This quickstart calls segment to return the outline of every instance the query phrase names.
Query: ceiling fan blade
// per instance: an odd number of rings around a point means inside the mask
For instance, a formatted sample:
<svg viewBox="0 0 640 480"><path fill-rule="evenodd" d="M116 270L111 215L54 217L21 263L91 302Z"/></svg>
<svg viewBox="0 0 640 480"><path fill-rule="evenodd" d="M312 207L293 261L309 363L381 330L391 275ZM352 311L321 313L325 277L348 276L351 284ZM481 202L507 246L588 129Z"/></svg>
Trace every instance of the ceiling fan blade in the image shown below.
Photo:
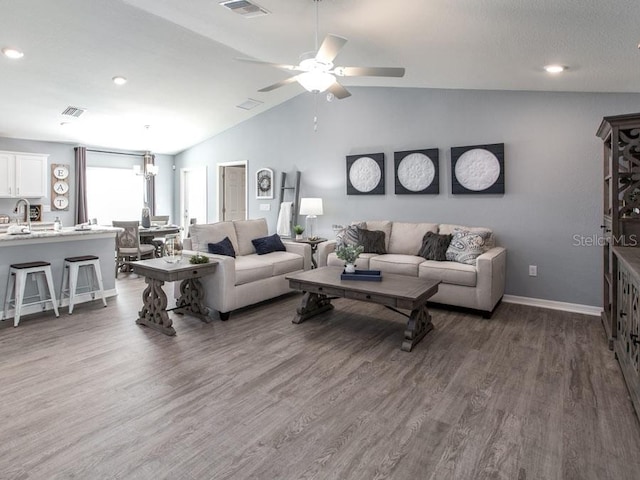
<svg viewBox="0 0 640 480"><path fill-rule="evenodd" d="M336 67L333 72L339 76L367 76L390 77L403 77L405 73L405 68L397 67Z"/></svg>
<svg viewBox="0 0 640 480"><path fill-rule="evenodd" d="M289 84L292 83L296 82L297 76L293 76L281 81L271 85L258 90L260 92L268 92Z"/></svg>
<svg viewBox="0 0 640 480"><path fill-rule="evenodd" d="M351 96L351 93L343 86L339 83L335 82L329 87L328 91L332 93L336 98L341 99Z"/></svg>
<svg viewBox="0 0 640 480"><path fill-rule="evenodd" d="M266 66L269 66L286 70L294 71L299 70L297 66L293 65L273 63L254 59L237 57L236 60L249 63L253 63Z"/></svg>
<svg viewBox="0 0 640 480"><path fill-rule="evenodd" d="M325 38L322 43L315 57L317 61L324 63L331 63L336 57L340 52L348 40L339 36L329 34Z"/></svg>

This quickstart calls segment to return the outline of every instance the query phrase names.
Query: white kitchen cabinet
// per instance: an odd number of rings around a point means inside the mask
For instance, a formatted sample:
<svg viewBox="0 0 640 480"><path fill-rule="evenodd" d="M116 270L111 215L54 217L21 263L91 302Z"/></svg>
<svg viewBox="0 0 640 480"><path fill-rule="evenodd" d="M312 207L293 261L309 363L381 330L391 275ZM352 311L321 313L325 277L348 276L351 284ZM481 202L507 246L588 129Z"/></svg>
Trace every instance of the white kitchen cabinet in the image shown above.
<svg viewBox="0 0 640 480"><path fill-rule="evenodd" d="M0 197L5 198L19 197L34 198L46 197L48 195L47 188L48 187L47 178L48 155L42 154L15 152L3 152L0 152Z"/></svg>

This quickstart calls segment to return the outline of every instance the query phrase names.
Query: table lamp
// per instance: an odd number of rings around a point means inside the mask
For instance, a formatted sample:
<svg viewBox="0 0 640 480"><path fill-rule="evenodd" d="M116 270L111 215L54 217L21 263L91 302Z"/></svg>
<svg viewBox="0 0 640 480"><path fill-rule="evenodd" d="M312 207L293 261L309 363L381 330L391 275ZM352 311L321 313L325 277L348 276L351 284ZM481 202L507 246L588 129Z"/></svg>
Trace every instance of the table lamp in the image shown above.
<svg viewBox="0 0 640 480"><path fill-rule="evenodd" d="M301 200L299 214L302 215L307 215L306 219L305 228L308 239L313 239L316 237L315 232L315 224L317 215L323 215L323 204L321 198L302 198Z"/></svg>

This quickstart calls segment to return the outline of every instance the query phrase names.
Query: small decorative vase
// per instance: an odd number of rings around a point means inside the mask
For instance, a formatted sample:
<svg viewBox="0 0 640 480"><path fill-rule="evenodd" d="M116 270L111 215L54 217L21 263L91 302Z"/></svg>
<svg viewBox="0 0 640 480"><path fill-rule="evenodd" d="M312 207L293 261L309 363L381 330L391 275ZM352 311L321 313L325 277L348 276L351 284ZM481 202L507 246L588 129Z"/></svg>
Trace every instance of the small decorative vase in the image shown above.
<svg viewBox="0 0 640 480"><path fill-rule="evenodd" d="M168 234L165 238L163 249L163 258L166 262L171 263L176 263L180 261L182 257L183 247L182 242L180 238L180 234Z"/></svg>
<svg viewBox="0 0 640 480"><path fill-rule="evenodd" d="M295 237L296 240L301 240L303 239L303 235L301 234L296 234Z"/></svg>
<svg viewBox="0 0 640 480"><path fill-rule="evenodd" d="M351 263L347 263L345 266L345 273L355 273L356 267L355 269L355 264Z"/></svg>
<svg viewBox="0 0 640 480"><path fill-rule="evenodd" d="M145 228L149 228L151 226L150 223L150 209L145 203L145 205L142 209L141 222L141 226Z"/></svg>

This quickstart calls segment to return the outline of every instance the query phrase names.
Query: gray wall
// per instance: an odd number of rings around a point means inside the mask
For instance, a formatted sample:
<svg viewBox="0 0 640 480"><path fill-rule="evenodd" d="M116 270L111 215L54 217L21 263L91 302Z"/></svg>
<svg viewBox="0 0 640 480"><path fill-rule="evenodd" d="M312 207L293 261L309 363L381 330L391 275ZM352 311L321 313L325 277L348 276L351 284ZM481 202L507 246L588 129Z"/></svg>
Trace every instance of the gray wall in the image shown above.
<svg viewBox="0 0 640 480"><path fill-rule="evenodd" d="M18 139L0 137L0 150L49 154L49 164L68 164L70 168L69 184L73 186L75 182L75 169L74 148L77 144L69 144ZM173 179L174 175L173 166L174 157L170 155L156 155L156 162L159 166L159 173L156 178L156 209L159 215L171 212L174 204L173 190ZM140 157L135 157L89 153L87 160L88 165L99 166L128 167L137 163L141 165L142 161ZM52 221L59 216L64 226L70 226L74 224L75 197L72 187L69 196L70 203L68 211L43 212L43 221ZM15 199L0 199L0 213L5 213L13 215L13 209L16 203ZM50 197L44 197L38 200L29 198L31 203L40 203L44 205L50 205Z"/></svg>
<svg viewBox="0 0 640 480"><path fill-rule="evenodd" d="M302 171L302 195L323 197L325 214L317 219L320 233L332 237L331 225L359 219L384 219L437 222L492 227L499 243L508 248L507 294L590 305L601 305L601 252L599 248L574 246L574 235L600 235L602 195L602 146L595 133L603 116L640 111L640 94L607 94L368 88L351 88L353 96L345 100L328 103L318 95L318 130L314 133L315 96L302 94L176 156L176 166L213 165L222 162L249 160L249 218L267 217L271 231L275 230L280 172ZM450 192L450 147L458 146L505 142L506 194L502 195L453 196ZM393 151L434 147L440 148L440 195L394 195ZM346 196L346 154L385 152L386 158L386 194L382 196ZM255 200L255 171L262 166L274 169L276 180L276 199L272 201ZM209 218L214 221L216 208L216 168L209 168ZM538 277L528 277L528 265L538 265ZM271 204L271 212L259 211L259 204Z"/></svg>

